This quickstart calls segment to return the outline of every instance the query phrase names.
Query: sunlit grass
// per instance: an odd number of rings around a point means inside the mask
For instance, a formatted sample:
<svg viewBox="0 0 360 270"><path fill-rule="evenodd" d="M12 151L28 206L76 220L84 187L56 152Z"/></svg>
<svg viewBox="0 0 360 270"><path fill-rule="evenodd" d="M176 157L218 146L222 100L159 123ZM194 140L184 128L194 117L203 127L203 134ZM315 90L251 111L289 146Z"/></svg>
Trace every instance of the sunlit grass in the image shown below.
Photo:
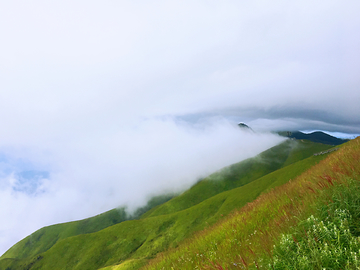
<svg viewBox="0 0 360 270"><path fill-rule="evenodd" d="M325 221L319 219L312 215L300 224L298 229L292 234L282 234L280 242L274 249L274 255L268 269L359 269L360 265L360 242L359 238L354 236L350 231L349 225L352 221L352 217L347 209L336 209L333 216Z"/></svg>
<svg viewBox="0 0 360 270"><path fill-rule="evenodd" d="M154 208L146 213L139 220L125 221L93 233L74 235L58 241L46 251L42 253L40 260L35 250L30 248L29 252L35 252L33 256L20 261L15 258L5 264L18 269L26 269L30 266L36 269L96 269L100 268L132 270L140 267L160 252L176 246L197 231L207 229L196 234L192 240L188 240L171 256L172 252L161 255L165 260L163 266L156 265L151 269L172 269L167 263L176 260L178 264L174 264L174 269L223 268L252 266L260 260L257 251L270 253L270 248L276 235L280 233L284 217L290 216L298 208L292 205L291 189L287 186L283 187L284 195L271 189L289 181L326 157L326 155L313 156L313 153L331 148L331 146L305 142L288 141L264 152L259 156L231 166L214 174L200 182L188 191L164 204ZM231 211L245 205L243 209L228 216ZM267 195L256 199L263 192L270 189ZM48 244L40 239L36 246ZM6 262L0 259L0 268ZM220 220L222 222L208 228ZM257 238L262 235L261 241ZM26 241L20 243L26 245Z"/></svg>
<svg viewBox="0 0 360 270"><path fill-rule="evenodd" d="M261 196L253 202L248 204L240 210L232 214L229 218L198 234L193 238L183 243L179 248L163 253L150 263L145 269L251 269L264 268L274 255L273 248L283 234L290 233L296 227L301 220L305 220L313 214L321 217L322 206L330 204L337 199L339 209L352 209L352 218L359 220L359 207L350 203L356 199L346 200L345 196L350 196L354 192L360 193L359 185L356 185L348 179L360 179L360 138L346 144L323 161L292 181ZM350 224L350 228L356 233L360 228ZM355 191L348 193L343 192L346 188ZM332 196L337 193L341 195L336 199ZM347 208L342 207L347 204Z"/></svg>

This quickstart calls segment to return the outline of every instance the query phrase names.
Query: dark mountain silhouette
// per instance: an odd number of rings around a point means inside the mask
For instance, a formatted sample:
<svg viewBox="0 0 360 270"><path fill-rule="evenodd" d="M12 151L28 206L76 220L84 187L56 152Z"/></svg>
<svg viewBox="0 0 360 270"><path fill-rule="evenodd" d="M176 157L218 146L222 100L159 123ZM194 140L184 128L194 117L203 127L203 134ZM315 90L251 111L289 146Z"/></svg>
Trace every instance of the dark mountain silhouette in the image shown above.
<svg viewBox="0 0 360 270"><path fill-rule="evenodd" d="M278 133L281 135L300 140L305 139L313 142L326 144L331 145L340 145L350 140L343 139L340 139L323 132L319 131L314 132L307 134L300 131L295 131L293 132L284 132Z"/></svg>
<svg viewBox="0 0 360 270"><path fill-rule="evenodd" d="M238 126L243 129L247 129L253 131L251 127L250 127L246 124L242 122L238 123Z"/></svg>

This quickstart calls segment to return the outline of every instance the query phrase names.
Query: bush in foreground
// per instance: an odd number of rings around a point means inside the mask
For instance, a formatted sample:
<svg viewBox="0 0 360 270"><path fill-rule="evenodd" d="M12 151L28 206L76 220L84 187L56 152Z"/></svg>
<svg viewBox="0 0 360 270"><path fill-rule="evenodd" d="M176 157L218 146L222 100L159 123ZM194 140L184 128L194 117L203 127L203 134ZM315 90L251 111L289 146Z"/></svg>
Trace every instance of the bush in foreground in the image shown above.
<svg viewBox="0 0 360 270"><path fill-rule="evenodd" d="M349 225L352 221L352 217L348 210L336 209L332 220L322 221L312 215L299 226L303 231L299 231L293 234L282 234L279 246L275 246L273 262L269 268L274 269L359 269L360 265L359 259L360 257L360 239L354 236L350 231Z"/></svg>

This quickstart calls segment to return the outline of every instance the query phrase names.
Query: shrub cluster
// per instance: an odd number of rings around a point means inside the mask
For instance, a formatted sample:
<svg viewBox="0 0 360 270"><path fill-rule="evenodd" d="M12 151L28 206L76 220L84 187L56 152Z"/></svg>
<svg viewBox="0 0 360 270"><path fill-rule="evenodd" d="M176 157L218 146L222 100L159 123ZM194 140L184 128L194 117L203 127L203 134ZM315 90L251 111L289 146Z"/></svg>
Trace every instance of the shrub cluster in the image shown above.
<svg viewBox="0 0 360 270"><path fill-rule="evenodd" d="M273 263L269 265L269 269L360 269L360 239L352 234L349 227L352 218L348 210L336 209L334 214L331 220L325 221L320 220L312 215L299 226L303 231L299 231L293 234L282 234L280 244L274 248L274 252Z"/></svg>

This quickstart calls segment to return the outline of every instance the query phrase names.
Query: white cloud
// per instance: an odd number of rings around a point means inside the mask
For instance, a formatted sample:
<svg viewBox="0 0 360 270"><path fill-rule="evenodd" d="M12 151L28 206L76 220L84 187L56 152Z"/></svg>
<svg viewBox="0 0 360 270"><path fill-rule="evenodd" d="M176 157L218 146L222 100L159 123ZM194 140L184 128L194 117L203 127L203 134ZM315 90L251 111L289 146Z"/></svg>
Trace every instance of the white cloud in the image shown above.
<svg viewBox="0 0 360 270"><path fill-rule="evenodd" d="M42 179L35 194L14 190L17 181L12 174L0 180L3 185L0 189L3 207L0 208L0 216L3 221L0 228L3 233L1 246L2 252L7 247L36 229L49 224L84 218L115 207L126 204L132 209L145 203L149 195L184 190L199 179L223 167L254 155L284 140L274 134L262 133L255 134L241 129L225 120L215 119L208 123L201 123L197 126L176 122L171 119L149 119L115 131L98 134L92 133L62 141L55 140L44 144L39 144L30 149L16 152L21 158L42 161L50 157L52 170L49 179ZM20 221L27 220L26 225ZM46 140L46 136L38 139ZM10 150L9 155L15 153Z"/></svg>
<svg viewBox="0 0 360 270"><path fill-rule="evenodd" d="M328 129L332 131L359 132L360 96L359 86L360 56L360 37L359 2L330 0L291 2L280 0L270 2L259 0L249 2L239 1L151 1L64 1L58 2L37 0L31 1L16 0L3 3L0 12L0 127L0 181L8 184L9 177L23 170L50 171L50 177L38 183L46 192L33 196L14 192L10 187L0 183L2 197L1 218L6 216L7 223L0 230L7 244L0 244L0 251L12 241L45 224L83 217L124 202L134 203L143 200L147 194L191 184L199 177L223 166L254 154L278 142L278 138L266 134L250 135L237 130L224 120L214 119L197 127L196 120L202 115L222 115L234 121L245 121L262 130L272 130L276 127L298 127L302 129ZM17 223L23 213L28 213L27 229L21 227L23 223ZM173 119L193 119L187 124Z"/></svg>

